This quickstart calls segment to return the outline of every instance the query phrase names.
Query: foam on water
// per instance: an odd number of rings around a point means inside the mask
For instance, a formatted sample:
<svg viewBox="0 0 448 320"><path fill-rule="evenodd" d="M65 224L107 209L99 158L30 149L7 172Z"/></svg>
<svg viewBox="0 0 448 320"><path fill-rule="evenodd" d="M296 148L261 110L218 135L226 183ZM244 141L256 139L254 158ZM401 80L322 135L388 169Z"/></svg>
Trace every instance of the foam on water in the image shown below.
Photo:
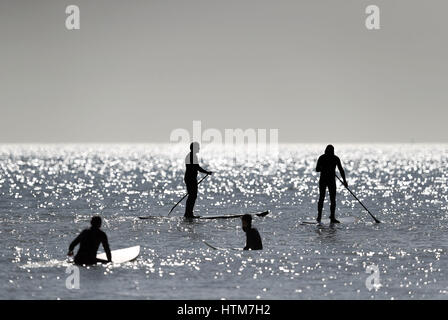
<svg viewBox="0 0 448 320"><path fill-rule="evenodd" d="M242 248L245 240L239 220L185 222L180 216L184 209L183 203L172 213L174 217L139 220L137 216L152 215L166 216L170 208L184 193L183 176L185 151L165 145L5 145L0 147L0 299L222 299L350 299L400 299L417 298L446 299L448 291L447 252L448 189L447 170L448 145L336 145L336 152L342 159L351 188L383 224L375 224L359 204L339 185L337 217L358 217L356 222L322 228L300 225L300 221L316 218L318 176L314 171L316 159L323 151L324 145L281 145L279 158L247 159L235 162L225 150L218 147L204 147L200 155L205 166L216 173L200 184L196 212L201 215L252 212L270 209L273 213L263 218L254 218L254 224L260 231L265 249L260 252L246 252L231 250L213 250L203 244L203 240L223 248ZM108 235L112 249L138 245L142 246L140 257L135 261L124 264L81 268L80 290L68 290L65 286L68 245L78 232L87 227L91 216L99 212L104 219L103 228ZM378 265L381 285L370 291L366 288L366 266ZM329 205L326 201L323 215L328 215Z"/></svg>

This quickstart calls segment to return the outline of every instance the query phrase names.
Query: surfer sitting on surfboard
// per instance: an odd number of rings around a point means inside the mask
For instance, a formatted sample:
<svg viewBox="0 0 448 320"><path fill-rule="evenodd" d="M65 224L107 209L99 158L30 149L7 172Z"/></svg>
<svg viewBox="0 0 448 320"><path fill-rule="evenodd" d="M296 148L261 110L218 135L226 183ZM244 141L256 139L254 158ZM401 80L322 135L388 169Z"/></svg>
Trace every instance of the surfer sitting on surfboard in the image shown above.
<svg viewBox="0 0 448 320"><path fill-rule="evenodd" d="M74 259L75 264L80 265L90 265L98 263L104 263L111 262L112 258L107 237L105 233L100 229L102 222L100 216L94 216L91 220L91 227L82 231L69 246L68 256L73 256L73 251L76 245L80 243L80 247ZM96 258L97 253L100 243L102 244L107 256L107 261Z"/></svg>
<svg viewBox="0 0 448 320"><path fill-rule="evenodd" d="M188 197L186 203L185 218L194 218L193 211L195 203L197 197L198 187L197 177L198 171L206 174L211 175L212 171L208 171L200 167L197 155L200 149L200 146L198 142L194 142L190 144L190 153L185 157L186 170L184 179L187 189Z"/></svg>
<svg viewBox="0 0 448 320"><path fill-rule="evenodd" d="M347 183L344 170L343 170L340 159L334 153L334 148L332 145L328 145L325 150L325 154L320 156L317 162L316 171L320 172L319 189L320 194L318 204L318 216L316 220L319 224L321 221L322 211L325 197L326 193L326 189L328 186L330 197L330 212L330 223L340 223L335 217L336 203L336 189L335 170L337 166L340 173L342 177L345 187L347 187Z"/></svg>
<svg viewBox="0 0 448 320"><path fill-rule="evenodd" d="M242 249L245 250L261 250L263 249L262 242L260 235L257 229L252 227L252 216L249 214L245 214L242 218L242 228L245 233L246 233L246 246Z"/></svg>

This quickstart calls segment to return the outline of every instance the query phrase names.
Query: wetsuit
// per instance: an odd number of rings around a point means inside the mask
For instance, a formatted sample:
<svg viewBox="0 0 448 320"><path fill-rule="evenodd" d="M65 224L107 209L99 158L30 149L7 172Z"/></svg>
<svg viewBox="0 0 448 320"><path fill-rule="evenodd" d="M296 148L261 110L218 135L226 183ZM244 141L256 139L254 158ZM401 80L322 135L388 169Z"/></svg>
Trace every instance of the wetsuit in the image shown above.
<svg viewBox="0 0 448 320"><path fill-rule="evenodd" d="M69 247L69 251L73 251L76 245L80 243L80 247L74 259L75 264L82 265L90 265L98 263L106 263L111 260L111 254L107 237L105 233L100 229L91 227L90 229L86 229L80 233L80 235L71 243ZM102 260L96 258L97 253L100 243L102 244L107 256L108 261Z"/></svg>
<svg viewBox="0 0 448 320"><path fill-rule="evenodd" d="M252 227L246 231L246 245L243 250L247 250L251 249L252 250L261 250L263 249L262 242L260 235L257 229Z"/></svg>
<svg viewBox="0 0 448 320"><path fill-rule="evenodd" d="M193 217L193 211L195 203L197 196L198 188L198 184L197 179L198 171L203 173L208 174L209 172L200 167L198 163L198 159L196 154L191 152L185 157L186 170L185 174L184 179L187 189L188 197L186 203L185 217Z"/></svg>
<svg viewBox="0 0 448 320"><path fill-rule="evenodd" d="M322 213L323 206L326 193L326 188L328 188L330 196L330 210L331 212L330 219L335 219L336 199L336 185L335 170L337 165L342 177L345 182L345 173L342 167L341 162L339 158L333 154L325 154L320 156L317 163L316 171L321 173L319 183L319 192L320 192L318 204L318 220L320 221Z"/></svg>

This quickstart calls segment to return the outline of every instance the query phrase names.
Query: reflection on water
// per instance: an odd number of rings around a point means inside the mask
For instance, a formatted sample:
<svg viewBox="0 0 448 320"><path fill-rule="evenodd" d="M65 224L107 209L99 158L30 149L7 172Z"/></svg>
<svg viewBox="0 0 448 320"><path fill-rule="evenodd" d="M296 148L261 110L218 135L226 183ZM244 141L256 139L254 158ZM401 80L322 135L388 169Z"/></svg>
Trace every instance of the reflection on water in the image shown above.
<svg viewBox="0 0 448 320"><path fill-rule="evenodd" d="M320 241L327 241L332 243L336 243L335 242L337 238L337 227L335 224L331 224L327 227L316 226L315 230L319 237L318 238L322 240Z"/></svg>
<svg viewBox="0 0 448 320"><path fill-rule="evenodd" d="M238 219L187 222L182 219L183 204L167 218L168 209L185 193L183 182L183 165L184 151L162 145L52 146L0 146L0 288L0 298L77 299L233 299L309 299L342 298L369 299L446 298L448 288L447 255L448 182L447 165L448 145L336 145L336 153L342 158L351 188L383 224L374 224L369 216L339 184L337 217L359 217L355 222L322 227L299 224L303 219L315 219L317 204L317 176L314 172L315 162L325 146L307 145L281 145L278 162L271 163L275 158L236 164L220 148L202 148L202 160L215 174L200 185L196 210L198 214L242 213L270 209L273 213L263 218L254 218L253 224L260 231L265 249L261 252L245 252L231 249L244 247L245 236ZM98 266L81 269L80 290L68 290L65 286L68 244L87 225L93 213L100 213L104 218L103 228L108 234L112 249L138 245L142 246L141 256L135 261L119 265ZM381 286L378 291L366 289L366 269L370 264L379 266ZM203 244L204 240L225 250L214 250ZM266 174L266 164L275 165L276 171ZM141 215L161 216L148 220L138 220ZM329 215L329 203L325 202L324 215Z"/></svg>

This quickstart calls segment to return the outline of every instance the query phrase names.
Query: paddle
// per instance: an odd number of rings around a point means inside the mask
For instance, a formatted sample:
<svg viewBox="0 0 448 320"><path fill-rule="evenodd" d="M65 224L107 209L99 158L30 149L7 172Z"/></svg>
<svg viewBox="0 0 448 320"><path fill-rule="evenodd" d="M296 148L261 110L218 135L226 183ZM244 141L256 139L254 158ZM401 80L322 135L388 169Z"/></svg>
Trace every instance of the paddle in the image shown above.
<svg viewBox="0 0 448 320"><path fill-rule="evenodd" d="M356 196L343 182L338 176L337 174L336 176L337 178L345 187L351 194L362 206L370 215L375 221L376 223L380 223L380 221L376 218L373 215L365 206Z"/></svg>
<svg viewBox="0 0 448 320"><path fill-rule="evenodd" d="M210 244L204 240L202 240L203 243L209 247L215 250L220 250L218 248Z"/></svg>
<svg viewBox="0 0 448 320"><path fill-rule="evenodd" d="M168 217L172 212L177 206L180 202L188 196L188 193L182 197L172 208L168 214ZM198 183L198 185L208 176L210 175L208 174L206 174Z"/></svg>

